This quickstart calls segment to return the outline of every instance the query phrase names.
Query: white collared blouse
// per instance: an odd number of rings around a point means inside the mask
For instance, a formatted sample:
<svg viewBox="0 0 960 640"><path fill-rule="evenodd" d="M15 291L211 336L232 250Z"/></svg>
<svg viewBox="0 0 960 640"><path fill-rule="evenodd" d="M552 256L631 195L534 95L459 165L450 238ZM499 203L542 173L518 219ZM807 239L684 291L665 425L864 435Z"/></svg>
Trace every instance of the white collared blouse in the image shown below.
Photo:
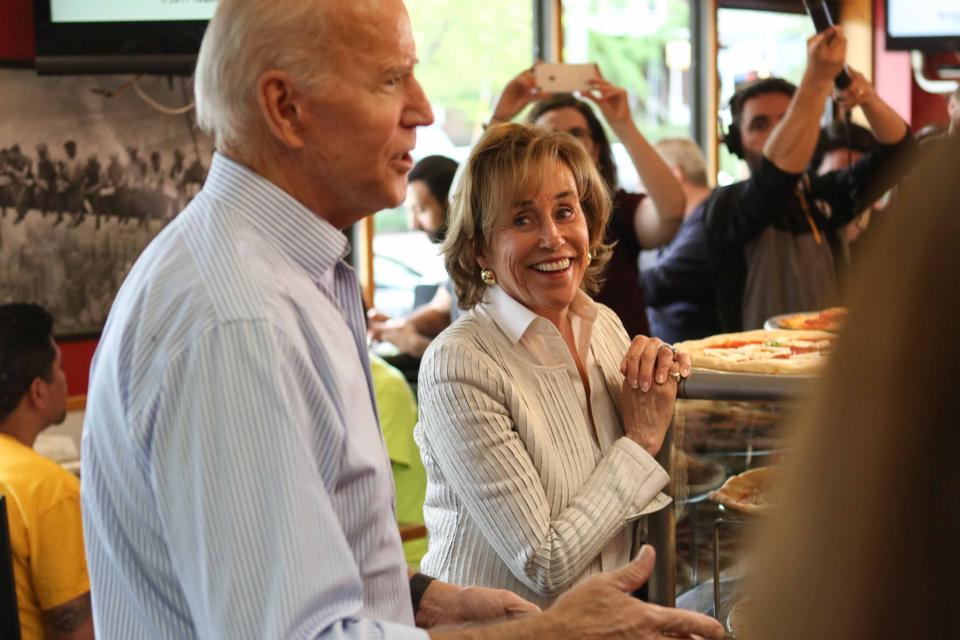
<svg viewBox="0 0 960 640"><path fill-rule="evenodd" d="M557 328L493 285L484 301L434 340L421 363L419 384L420 420L416 434L429 478L424 513L430 537L429 549L420 566L424 572L452 583L509 589L544 607L570 587L592 574L621 566L630 560L637 517L669 505L669 498L660 492L670 478L644 449L624 436L618 401L622 378L618 365L630 342L615 314L581 292L570 306L575 343L590 380L590 403L573 359Z"/></svg>

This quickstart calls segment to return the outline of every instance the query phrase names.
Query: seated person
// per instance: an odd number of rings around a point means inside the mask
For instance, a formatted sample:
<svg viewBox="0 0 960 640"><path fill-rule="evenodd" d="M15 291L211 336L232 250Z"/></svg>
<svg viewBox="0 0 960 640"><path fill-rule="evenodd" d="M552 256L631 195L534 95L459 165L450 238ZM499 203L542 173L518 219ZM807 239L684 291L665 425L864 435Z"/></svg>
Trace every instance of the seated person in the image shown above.
<svg viewBox="0 0 960 640"><path fill-rule="evenodd" d="M6 499L22 640L61 639L81 640L93 638L89 580L84 553L80 506L80 484L76 477L52 461L37 454L32 447L39 433L51 425L60 423L65 419L67 390L60 352L52 337L53 319L43 308L31 304L0 305L0 396L0 492Z"/></svg>
<svg viewBox="0 0 960 640"><path fill-rule="evenodd" d="M823 106L834 89L834 78L843 68L847 42L839 28L834 27L809 39L807 66L799 87L779 78L765 78L740 87L730 100L733 123L726 138L729 149L747 161L751 174L747 180L714 190L704 203L704 225L715 276L713 280L720 326L726 332L761 328L768 318L780 314L825 308L840 303L837 255L843 227L862 210L862 203L873 203L902 175L903 163L913 144L907 125L860 74L851 70L852 83L841 93L840 106L845 110L861 106L881 146L848 169L811 177L805 173L817 143Z"/></svg>
<svg viewBox="0 0 960 640"><path fill-rule="evenodd" d="M638 261L641 250L659 247L671 240L682 223L685 202L682 188L666 164L637 128L631 116L627 92L602 78L597 79L594 92L583 94L596 105L628 153L648 194L630 193L618 187L617 171L610 142L602 124L589 104L569 94L545 94L537 88L533 70L529 69L519 74L505 87L494 110L490 124L509 121L534 102L527 119L530 123L571 134L582 144L595 164L613 201L604 241L614 246L605 277L596 295L596 300L610 307L620 319L629 335L650 334L643 292L639 279Z"/></svg>
<svg viewBox="0 0 960 640"><path fill-rule="evenodd" d="M719 333L715 300L712 288L712 274L703 226L703 209L700 205L711 192L703 154L694 141L688 138L666 138L656 143L656 148L671 169L683 188L687 203L682 226L671 243L662 249L655 264L641 270L640 277L646 299L652 334L670 343L700 338Z"/></svg>
<svg viewBox="0 0 960 640"><path fill-rule="evenodd" d="M415 398L402 373L377 356L370 353L371 373L381 428L390 460L395 489L395 506L397 522L401 524L423 524L423 507L426 485L426 475L417 445L414 440L413 431L417 421L417 407ZM428 547L426 537L403 542L406 564L416 569Z"/></svg>
<svg viewBox="0 0 960 640"><path fill-rule="evenodd" d="M422 355L432 339L450 324L459 314L452 293L452 288L448 281L439 286L430 302L416 309L405 318L391 318L375 309L368 310L368 334L373 339L392 343L403 353L418 358ZM446 230L446 218L449 207L448 193L458 166L454 160L441 156L427 156L415 164L408 177L406 205L409 228L424 231L434 243L442 242Z"/></svg>
<svg viewBox="0 0 960 640"><path fill-rule="evenodd" d="M603 240L610 209L609 191L584 147L565 133L519 124L503 124L489 129L472 151L451 214L442 253L465 314L431 343L421 365L419 382L420 420L416 433L429 480L424 513L431 541L421 565L424 572L451 583L505 588L545 608L587 576L626 565L636 547L639 517L670 504L661 490L671 479L654 459L673 415L678 380L689 371L689 359L677 360L671 348L658 340L636 335L631 341L615 313L591 299L612 252Z"/></svg>

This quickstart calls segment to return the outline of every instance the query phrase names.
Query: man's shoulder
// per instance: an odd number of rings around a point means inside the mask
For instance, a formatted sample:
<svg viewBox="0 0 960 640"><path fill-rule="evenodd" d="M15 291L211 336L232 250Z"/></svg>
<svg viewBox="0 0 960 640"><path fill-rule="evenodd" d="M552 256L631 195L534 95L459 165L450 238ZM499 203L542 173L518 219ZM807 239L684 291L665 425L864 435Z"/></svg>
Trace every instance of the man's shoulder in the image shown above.
<svg viewBox="0 0 960 640"><path fill-rule="evenodd" d="M281 295L291 276L288 263L265 247L260 237L227 205L201 193L154 239L135 264L118 297L121 309L135 300L137 309L153 309L150 313L144 312L138 322L168 327L171 319L180 322L213 324L266 319L271 305L270 298ZM175 311L174 318L163 317ZM154 317L163 321L153 323Z"/></svg>
<svg viewBox="0 0 960 640"><path fill-rule="evenodd" d="M715 188L705 199L701 206L706 212L717 206L717 205L738 197L748 186L753 177L752 176L745 179Z"/></svg>
<svg viewBox="0 0 960 640"><path fill-rule="evenodd" d="M24 447L14 455L5 450L0 463L0 490L21 507L21 511L32 513L35 517L66 500L76 500L79 509L80 484L78 478L55 462L42 456L31 449Z"/></svg>

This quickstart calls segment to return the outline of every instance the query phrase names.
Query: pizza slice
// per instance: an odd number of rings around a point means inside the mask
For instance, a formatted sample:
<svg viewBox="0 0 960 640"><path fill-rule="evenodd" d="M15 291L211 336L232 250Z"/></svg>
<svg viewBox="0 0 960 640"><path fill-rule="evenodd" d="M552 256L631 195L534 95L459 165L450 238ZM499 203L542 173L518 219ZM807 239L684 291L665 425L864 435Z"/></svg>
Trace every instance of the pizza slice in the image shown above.
<svg viewBox="0 0 960 640"><path fill-rule="evenodd" d="M833 307L818 312L810 313L802 313L781 317L778 324L780 328L794 330L816 330L838 332L842 327L846 319L847 309L843 307Z"/></svg>

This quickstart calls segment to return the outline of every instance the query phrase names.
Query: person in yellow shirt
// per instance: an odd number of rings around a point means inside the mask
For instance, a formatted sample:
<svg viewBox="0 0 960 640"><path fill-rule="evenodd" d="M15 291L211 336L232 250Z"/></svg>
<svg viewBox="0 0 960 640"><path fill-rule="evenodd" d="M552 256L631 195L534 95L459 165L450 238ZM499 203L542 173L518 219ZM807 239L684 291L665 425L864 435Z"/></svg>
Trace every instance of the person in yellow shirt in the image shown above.
<svg viewBox="0 0 960 640"><path fill-rule="evenodd" d="M414 440L413 433L418 417L416 400L402 373L377 356L370 354L370 360L372 377L376 402L380 416L381 428L390 460L395 488L395 508L398 522L404 524L423 524L423 512L426 487L426 472L423 466L418 446ZM419 564L427 549L427 537L407 541L403 544L405 559L408 565L415 569L419 568Z"/></svg>
<svg viewBox="0 0 960 640"><path fill-rule="evenodd" d="M78 479L55 463L37 454L32 448L38 434L50 425L61 423L65 419L67 390L60 352L52 337L53 317L37 304L0 304L0 492L6 499L22 640L82 640L94 638L89 581L84 553L80 505L80 487Z"/></svg>

